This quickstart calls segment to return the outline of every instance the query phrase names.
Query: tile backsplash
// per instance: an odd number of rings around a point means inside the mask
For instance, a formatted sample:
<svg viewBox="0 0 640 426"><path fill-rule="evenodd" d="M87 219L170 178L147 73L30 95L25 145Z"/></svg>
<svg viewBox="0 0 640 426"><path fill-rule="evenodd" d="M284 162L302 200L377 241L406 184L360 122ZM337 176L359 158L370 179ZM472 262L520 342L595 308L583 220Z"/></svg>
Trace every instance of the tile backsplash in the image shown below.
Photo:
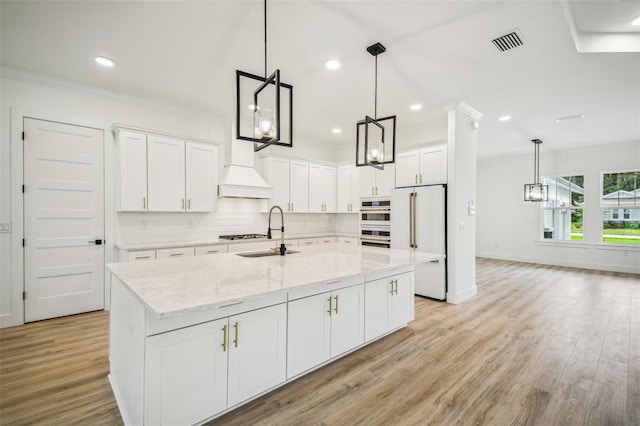
<svg viewBox="0 0 640 426"><path fill-rule="evenodd" d="M124 212L116 213L115 224L115 242L121 244L217 239L219 235L231 234L266 233L268 224L267 200L219 198L217 212L207 213L186 213ZM357 233L357 215L322 214L308 213L285 213L285 233L290 235L301 234L342 232ZM275 210L272 219L272 227L276 228L280 227L280 214ZM280 235L275 230L274 236ZM352 216L349 218L342 218L342 216Z"/></svg>

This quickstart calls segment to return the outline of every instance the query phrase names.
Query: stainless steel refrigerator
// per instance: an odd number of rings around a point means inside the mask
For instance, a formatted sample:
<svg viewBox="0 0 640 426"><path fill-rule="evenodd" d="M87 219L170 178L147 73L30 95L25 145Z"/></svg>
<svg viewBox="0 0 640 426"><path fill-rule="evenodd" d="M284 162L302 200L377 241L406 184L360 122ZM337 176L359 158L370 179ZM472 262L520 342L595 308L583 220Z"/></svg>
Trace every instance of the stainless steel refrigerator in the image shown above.
<svg viewBox="0 0 640 426"><path fill-rule="evenodd" d="M405 249L446 255L446 185L425 186L393 189L391 193L391 249ZM415 266L415 294L444 301L446 297L446 259Z"/></svg>

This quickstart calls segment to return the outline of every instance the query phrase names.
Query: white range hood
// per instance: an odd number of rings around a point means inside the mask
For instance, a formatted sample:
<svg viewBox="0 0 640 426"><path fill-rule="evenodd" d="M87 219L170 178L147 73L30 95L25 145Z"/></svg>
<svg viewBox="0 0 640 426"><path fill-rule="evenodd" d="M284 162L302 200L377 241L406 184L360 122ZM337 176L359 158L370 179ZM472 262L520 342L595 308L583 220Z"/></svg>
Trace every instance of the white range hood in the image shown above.
<svg viewBox="0 0 640 426"><path fill-rule="evenodd" d="M253 142L238 140L232 137L230 142L225 145L225 166L219 177L218 194L219 197L251 198L262 199L268 199L272 197L272 189L266 182L254 167L254 157Z"/></svg>

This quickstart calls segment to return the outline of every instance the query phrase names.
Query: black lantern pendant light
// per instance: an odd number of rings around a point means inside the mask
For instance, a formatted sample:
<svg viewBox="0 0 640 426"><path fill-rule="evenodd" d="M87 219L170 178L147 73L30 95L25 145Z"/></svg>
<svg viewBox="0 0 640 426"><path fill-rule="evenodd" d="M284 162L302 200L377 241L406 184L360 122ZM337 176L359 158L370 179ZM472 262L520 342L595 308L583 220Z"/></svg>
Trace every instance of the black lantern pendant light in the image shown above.
<svg viewBox="0 0 640 426"><path fill-rule="evenodd" d="M524 185L524 200L527 201L537 202L548 201L548 185L543 185L540 183L539 170L539 145L543 142L539 139L534 139L530 141L533 142L535 147L534 154L534 183Z"/></svg>
<svg viewBox="0 0 640 426"><path fill-rule="evenodd" d="M367 51L375 58L375 85L374 108L374 119L366 115L364 120L357 121L356 138L356 166L371 166L379 169L383 169L385 164L395 163L395 141L396 115L382 118L377 118L377 63L378 55L386 51L386 48L379 42L367 47Z"/></svg>
<svg viewBox="0 0 640 426"><path fill-rule="evenodd" d="M264 0L264 77L237 70L236 75L237 102L236 109L236 138L254 142L254 151L258 151L272 145L278 145L291 147L293 145L292 132L293 87L288 84L282 83L280 79L280 70L276 69L271 75L267 75L267 2Z"/></svg>

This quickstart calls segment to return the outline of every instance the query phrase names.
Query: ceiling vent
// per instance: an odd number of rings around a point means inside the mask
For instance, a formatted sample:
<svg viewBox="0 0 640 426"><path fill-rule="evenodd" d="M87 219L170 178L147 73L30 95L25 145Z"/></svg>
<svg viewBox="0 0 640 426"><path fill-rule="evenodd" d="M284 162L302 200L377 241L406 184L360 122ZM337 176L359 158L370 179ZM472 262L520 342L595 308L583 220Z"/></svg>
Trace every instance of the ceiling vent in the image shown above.
<svg viewBox="0 0 640 426"><path fill-rule="evenodd" d="M492 40L493 44L502 52L518 47L523 45L524 40L520 32L517 29L507 34Z"/></svg>

